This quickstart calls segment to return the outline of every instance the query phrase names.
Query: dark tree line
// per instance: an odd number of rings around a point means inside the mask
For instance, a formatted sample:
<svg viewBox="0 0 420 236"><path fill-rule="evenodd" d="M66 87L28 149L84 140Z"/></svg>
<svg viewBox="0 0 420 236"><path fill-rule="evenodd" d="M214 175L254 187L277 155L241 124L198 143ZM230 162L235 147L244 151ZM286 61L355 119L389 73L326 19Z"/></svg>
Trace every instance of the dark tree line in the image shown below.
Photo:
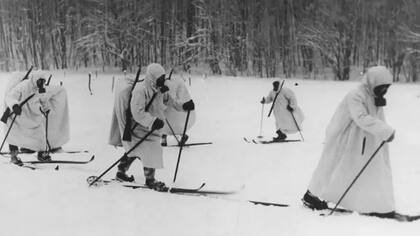
<svg viewBox="0 0 420 236"><path fill-rule="evenodd" d="M264 77L284 76L289 77L299 74L314 77L331 71L336 80L349 80L351 70L377 64L387 65L393 71L395 80L418 81L420 42L420 1L413 0L209 0L0 0L0 70L27 69L30 65L45 69L61 69L94 66L113 66L131 70L138 65L144 66L152 62L158 62L168 67L178 66L186 70L192 67L206 67L210 73L233 75L254 75Z"/></svg>

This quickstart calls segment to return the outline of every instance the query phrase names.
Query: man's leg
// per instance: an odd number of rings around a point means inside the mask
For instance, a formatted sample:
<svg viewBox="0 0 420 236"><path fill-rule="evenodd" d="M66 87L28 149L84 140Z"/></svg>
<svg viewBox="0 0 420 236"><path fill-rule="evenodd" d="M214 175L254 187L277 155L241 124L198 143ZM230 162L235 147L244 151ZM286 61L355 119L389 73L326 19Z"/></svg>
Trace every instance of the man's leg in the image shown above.
<svg viewBox="0 0 420 236"><path fill-rule="evenodd" d="M162 134L161 139L161 146L167 146L167 135L166 134Z"/></svg>
<svg viewBox="0 0 420 236"><path fill-rule="evenodd" d="M144 173L146 180L146 186L157 191L167 191L168 189L163 182L155 180L155 169L153 168L144 167Z"/></svg>
<svg viewBox="0 0 420 236"><path fill-rule="evenodd" d="M126 172L130 167L133 162L136 158L137 157L130 157L124 156L121 160L118 166L118 170L116 175L116 179L120 181L131 182L132 182L135 180L133 176L132 175L130 176L127 175Z"/></svg>
<svg viewBox="0 0 420 236"><path fill-rule="evenodd" d="M9 149L11 156L11 163L21 166L23 165L23 164L20 158L18 157L17 157L19 150L17 146L13 145L10 145L9 143Z"/></svg>
<svg viewBox="0 0 420 236"><path fill-rule="evenodd" d="M287 137L286 133L285 135L280 129L276 131L276 132L278 136L274 138L273 137L273 141L282 141L286 139Z"/></svg>

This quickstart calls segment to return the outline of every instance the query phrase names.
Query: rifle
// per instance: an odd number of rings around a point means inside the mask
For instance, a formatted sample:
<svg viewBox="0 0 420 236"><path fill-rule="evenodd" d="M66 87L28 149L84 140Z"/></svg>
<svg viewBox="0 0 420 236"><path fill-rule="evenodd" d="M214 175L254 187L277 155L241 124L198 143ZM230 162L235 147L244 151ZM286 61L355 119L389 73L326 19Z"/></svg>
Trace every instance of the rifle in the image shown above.
<svg viewBox="0 0 420 236"><path fill-rule="evenodd" d="M128 106L125 112L126 120L126 122L123 135L123 141L131 141L131 138L132 114L130 106L132 97L132 93L136 85L139 80L139 78L141 70L141 66L140 65L135 78L135 79L130 91L128 102Z"/></svg>
<svg viewBox="0 0 420 236"><path fill-rule="evenodd" d="M31 72L33 68L33 67L32 65L26 74L21 81L23 81L27 79L28 79L28 77Z"/></svg>
<svg viewBox="0 0 420 236"><path fill-rule="evenodd" d="M279 91L277 92L275 97L272 103L272 105L269 112L268 116L269 118L273 110L275 103L276 100L281 91L282 88L285 81L286 80L283 80L280 87Z"/></svg>
<svg viewBox="0 0 420 236"><path fill-rule="evenodd" d="M7 119L14 113L12 112L11 114L11 111L9 107L7 107L2 116L0 120L4 123L6 124L7 123ZM27 79L33 68L33 66L32 65L21 81L23 81ZM23 102L22 102L21 106L23 106L27 101L28 100L32 97L34 96L31 96L29 97Z"/></svg>
<svg viewBox="0 0 420 236"><path fill-rule="evenodd" d="M168 76L167 80L170 80L174 69L172 68L170 72L169 77Z"/></svg>

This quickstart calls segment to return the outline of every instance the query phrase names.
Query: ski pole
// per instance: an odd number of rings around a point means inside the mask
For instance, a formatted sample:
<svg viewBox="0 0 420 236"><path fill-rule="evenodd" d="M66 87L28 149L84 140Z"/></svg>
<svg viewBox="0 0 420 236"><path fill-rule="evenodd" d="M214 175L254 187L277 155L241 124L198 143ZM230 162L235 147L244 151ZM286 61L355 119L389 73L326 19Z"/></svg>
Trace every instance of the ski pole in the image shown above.
<svg viewBox="0 0 420 236"><path fill-rule="evenodd" d="M180 144L180 146L178 156L175 172L173 180L174 183L176 180L179 164L182 151L184 145L182 141ZM190 110L188 110L186 119L184 128L182 137L184 137L186 132L189 118L190 114Z"/></svg>
<svg viewBox="0 0 420 236"><path fill-rule="evenodd" d="M7 132L3 140L1 145L0 150L1 151L8 136L14 123L17 116L15 113L15 116L14 116Z"/></svg>
<svg viewBox="0 0 420 236"><path fill-rule="evenodd" d="M292 111L290 111L291 114L295 124L299 132L302 139L303 142L304 140L304 138L302 134L298 124Z"/></svg>
<svg viewBox="0 0 420 236"><path fill-rule="evenodd" d="M48 120L49 110L45 112L43 111L41 107L39 108L41 109L39 109L44 116L45 116L46 120L46 128L45 133L46 137L45 135L46 141L46 150L44 150L48 153L50 152L51 148L48 138Z"/></svg>
<svg viewBox="0 0 420 236"><path fill-rule="evenodd" d="M272 112L277 98L281 91L284 84L285 80L283 80L280 87L279 91L277 92L275 97L272 103L272 105L269 112L268 116L269 118Z"/></svg>
<svg viewBox="0 0 420 236"><path fill-rule="evenodd" d="M385 143L387 141L382 141L382 142L369 159L356 176L349 186L345 191L329 214L330 215L332 215L337 208L339 204L340 204L342 200L353 185L365 169L367 166L371 161L377 153L382 147Z"/></svg>
<svg viewBox="0 0 420 236"><path fill-rule="evenodd" d="M262 134L263 120L264 108L264 104L262 104L261 112L260 125L260 129L259 136L256 137L261 138L263 137Z"/></svg>
<svg viewBox="0 0 420 236"><path fill-rule="evenodd" d="M180 144L180 139L179 141L173 129L168 120L168 119L165 118L166 123L167 121L168 126L170 129L172 134L175 138L178 144L179 146Z"/></svg>
<svg viewBox="0 0 420 236"><path fill-rule="evenodd" d="M120 158L114 163L106 170L99 176L93 181L89 184L89 187L93 185L95 183L102 177L110 170L116 165L125 157L141 144L145 139L155 131L155 129L153 129L150 131L140 140L128 151L124 153L122 157Z"/></svg>
<svg viewBox="0 0 420 236"><path fill-rule="evenodd" d="M90 95L93 95L91 88L91 73L89 73L88 84L88 89L90 93Z"/></svg>

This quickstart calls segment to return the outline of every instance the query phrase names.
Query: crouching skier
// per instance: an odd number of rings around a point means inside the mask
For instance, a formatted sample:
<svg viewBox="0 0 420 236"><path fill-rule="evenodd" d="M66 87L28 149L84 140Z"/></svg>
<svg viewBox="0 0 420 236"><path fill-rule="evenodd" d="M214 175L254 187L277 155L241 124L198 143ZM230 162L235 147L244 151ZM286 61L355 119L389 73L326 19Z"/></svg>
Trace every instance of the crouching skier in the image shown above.
<svg viewBox="0 0 420 236"><path fill-rule="evenodd" d="M314 172L307 191L302 199L304 204L310 208L320 210L328 208L327 201L337 204L341 198L340 205L349 210L376 216L391 218L395 216L395 207L394 192L392 180L392 173L389 156L388 145L381 146L384 141L391 142L394 137L395 130L386 123L383 108L387 104L384 95L392 82L392 75L384 66L377 66L369 69L365 74L359 87L347 94L336 110L327 128L324 148L318 165ZM374 157L367 167L361 172L362 168L373 155ZM359 178L354 182L357 175ZM354 184L350 189L352 181Z"/></svg>
<svg viewBox="0 0 420 236"><path fill-rule="evenodd" d="M276 129L277 137L272 138L274 142L280 142L286 139L287 137L286 133L290 134L295 133L302 130L302 124L304 117L302 110L298 106L296 97L294 93L291 89L284 87L279 88L279 81L273 81L273 90L271 90L267 96L262 98L261 102L262 104L273 103L273 110L275 118L276 123ZM299 125L299 127L296 126Z"/></svg>
<svg viewBox="0 0 420 236"><path fill-rule="evenodd" d="M130 107L133 120L131 130L132 141L122 141L126 121L125 112L127 108L133 81L126 80L116 89L113 114L111 125L110 144L116 146L123 146L126 151L130 150L135 145L148 133L152 130L156 130L130 153L121 160L116 175L116 179L121 181L134 182L134 176L128 176L126 173L133 161L138 158L142 161L145 179L145 184L150 188L159 191L166 191L167 189L164 183L155 179L155 170L163 167L163 151L159 141L161 136L160 130L164 125L164 111L167 106L172 106L178 110L187 109L194 110L194 103L190 101L184 104L178 103L169 96L164 103L164 97L168 89L165 85L165 73L164 69L160 64L152 63L147 68L145 79L141 82L137 83L131 93L131 97Z"/></svg>
<svg viewBox="0 0 420 236"><path fill-rule="evenodd" d="M27 77L29 78L22 81L22 75L17 73L12 76L6 88L5 97L5 104L12 113L7 120L7 124L6 131L12 125L7 140L11 155L11 162L18 165L22 165L22 161L18 156L20 146L21 151L34 152L38 152L37 157L39 161L51 161L50 152L59 150L63 145L69 141L69 121L67 97L65 89L60 86L44 86L48 77L46 71L35 71ZM30 97L32 96L23 106L19 105L24 101ZM16 120L12 123L12 116L17 115Z"/></svg>

